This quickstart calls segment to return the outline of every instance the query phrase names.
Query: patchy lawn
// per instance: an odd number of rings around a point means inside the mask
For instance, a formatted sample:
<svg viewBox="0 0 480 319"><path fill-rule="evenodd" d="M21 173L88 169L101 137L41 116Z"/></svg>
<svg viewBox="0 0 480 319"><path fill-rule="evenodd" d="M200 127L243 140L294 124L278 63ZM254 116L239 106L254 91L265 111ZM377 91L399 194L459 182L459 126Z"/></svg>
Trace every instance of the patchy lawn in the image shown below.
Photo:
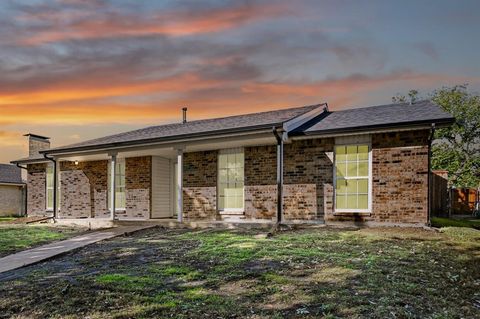
<svg viewBox="0 0 480 319"><path fill-rule="evenodd" d="M18 218L19 217L15 217L3 216L5 217L0 217L0 223L5 222L9 222L14 220Z"/></svg>
<svg viewBox="0 0 480 319"><path fill-rule="evenodd" d="M140 232L130 237L120 237L99 243L47 262L0 275L0 318L7 318L226 318L341 318L478 318L480 313L480 231L466 228L448 228L440 232L417 229L371 229L351 230L322 228L298 230L280 233L268 239L256 230L171 230L158 228Z"/></svg>
<svg viewBox="0 0 480 319"><path fill-rule="evenodd" d="M65 239L86 231L84 228L65 227L48 225L0 225L0 257L36 246L59 240Z"/></svg>
<svg viewBox="0 0 480 319"><path fill-rule="evenodd" d="M471 228L480 229L480 219L476 219L472 217L472 219L467 219L463 218L461 219L445 218L437 217L433 217L431 221L433 227L441 228L442 227L467 227Z"/></svg>

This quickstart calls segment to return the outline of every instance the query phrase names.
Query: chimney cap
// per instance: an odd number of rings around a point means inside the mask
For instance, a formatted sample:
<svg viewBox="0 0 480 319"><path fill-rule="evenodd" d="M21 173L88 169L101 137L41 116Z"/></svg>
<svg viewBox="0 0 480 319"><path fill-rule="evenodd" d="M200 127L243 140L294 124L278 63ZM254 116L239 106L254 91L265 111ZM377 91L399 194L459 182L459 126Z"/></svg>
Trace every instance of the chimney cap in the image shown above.
<svg viewBox="0 0 480 319"><path fill-rule="evenodd" d="M43 136L31 133L26 133L28 134L24 134L23 136L36 138L45 140L49 140L51 138L49 137Z"/></svg>

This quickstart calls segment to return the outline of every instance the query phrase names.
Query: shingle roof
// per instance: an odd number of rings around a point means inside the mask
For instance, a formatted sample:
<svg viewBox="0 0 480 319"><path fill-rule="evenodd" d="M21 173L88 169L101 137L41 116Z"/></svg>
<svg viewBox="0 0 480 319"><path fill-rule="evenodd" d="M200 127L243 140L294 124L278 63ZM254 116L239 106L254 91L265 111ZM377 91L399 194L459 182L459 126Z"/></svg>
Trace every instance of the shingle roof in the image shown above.
<svg viewBox="0 0 480 319"><path fill-rule="evenodd" d="M2 183L23 184L22 178L21 175L21 169L13 165L7 164L0 164L0 183Z"/></svg>
<svg viewBox="0 0 480 319"><path fill-rule="evenodd" d="M26 162L33 163L44 162L48 162L48 160L42 155L44 154L35 154L28 157L26 157L12 161L10 162L13 163L28 163Z"/></svg>
<svg viewBox="0 0 480 319"><path fill-rule="evenodd" d="M424 100L413 104L403 103L398 103L336 111L329 112L323 115L323 118L307 127L302 127L298 129L299 132L307 134L329 133L344 132L359 130L410 125L432 123L452 123L454 119L452 115L442 110L439 106L428 100Z"/></svg>
<svg viewBox="0 0 480 319"><path fill-rule="evenodd" d="M48 150L54 151L105 146L109 146L113 144L122 144L132 142L139 142L160 139L164 139L195 135L212 134L230 131L246 131L256 129L269 128L274 125L279 125L289 120L313 110L325 104L315 105L249 114L219 118L192 121L185 123L177 123L150 127L113 135L99 138Z"/></svg>

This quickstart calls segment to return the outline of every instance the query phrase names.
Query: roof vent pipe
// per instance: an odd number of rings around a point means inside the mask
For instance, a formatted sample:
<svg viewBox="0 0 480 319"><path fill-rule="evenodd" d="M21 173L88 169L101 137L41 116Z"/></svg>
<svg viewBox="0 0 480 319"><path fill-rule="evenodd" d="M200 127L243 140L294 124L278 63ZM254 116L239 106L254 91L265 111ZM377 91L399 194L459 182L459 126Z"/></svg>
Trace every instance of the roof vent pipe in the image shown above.
<svg viewBox="0 0 480 319"><path fill-rule="evenodd" d="M183 119L182 123L185 124L187 121L187 107L183 107L185 108L182 108L183 114Z"/></svg>

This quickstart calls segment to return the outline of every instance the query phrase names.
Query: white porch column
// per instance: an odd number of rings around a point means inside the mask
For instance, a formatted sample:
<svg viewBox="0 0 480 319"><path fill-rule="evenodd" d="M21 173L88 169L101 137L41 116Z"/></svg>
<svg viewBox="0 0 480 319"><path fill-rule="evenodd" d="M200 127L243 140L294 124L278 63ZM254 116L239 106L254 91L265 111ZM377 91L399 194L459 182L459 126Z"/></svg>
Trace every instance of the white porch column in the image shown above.
<svg viewBox="0 0 480 319"><path fill-rule="evenodd" d="M58 218L58 170L59 172L58 164L59 164L57 159L53 158L53 215L55 219Z"/></svg>
<svg viewBox="0 0 480 319"><path fill-rule="evenodd" d="M176 182L177 190L177 216L178 222L182 222L183 220L183 150L178 149L180 150L177 150L177 178Z"/></svg>
<svg viewBox="0 0 480 319"><path fill-rule="evenodd" d="M54 176L55 180L55 190L54 188L56 204L55 210L56 209L55 215L58 219L58 214L61 208L61 197L60 199L61 193L61 183L60 168L61 164L59 160L57 158L55 168L56 166L56 171Z"/></svg>
<svg viewBox="0 0 480 319"><path fill-rule="evenodd" d="M112 153L114 154L110 154L111 158L110 169L110 182L109 180L110 190L109 194L110 198L110 206L111 220L115 220L115 215L116 205L115 201L116 195L115 189L116 191L116 171L117 153Z"/></svg>

